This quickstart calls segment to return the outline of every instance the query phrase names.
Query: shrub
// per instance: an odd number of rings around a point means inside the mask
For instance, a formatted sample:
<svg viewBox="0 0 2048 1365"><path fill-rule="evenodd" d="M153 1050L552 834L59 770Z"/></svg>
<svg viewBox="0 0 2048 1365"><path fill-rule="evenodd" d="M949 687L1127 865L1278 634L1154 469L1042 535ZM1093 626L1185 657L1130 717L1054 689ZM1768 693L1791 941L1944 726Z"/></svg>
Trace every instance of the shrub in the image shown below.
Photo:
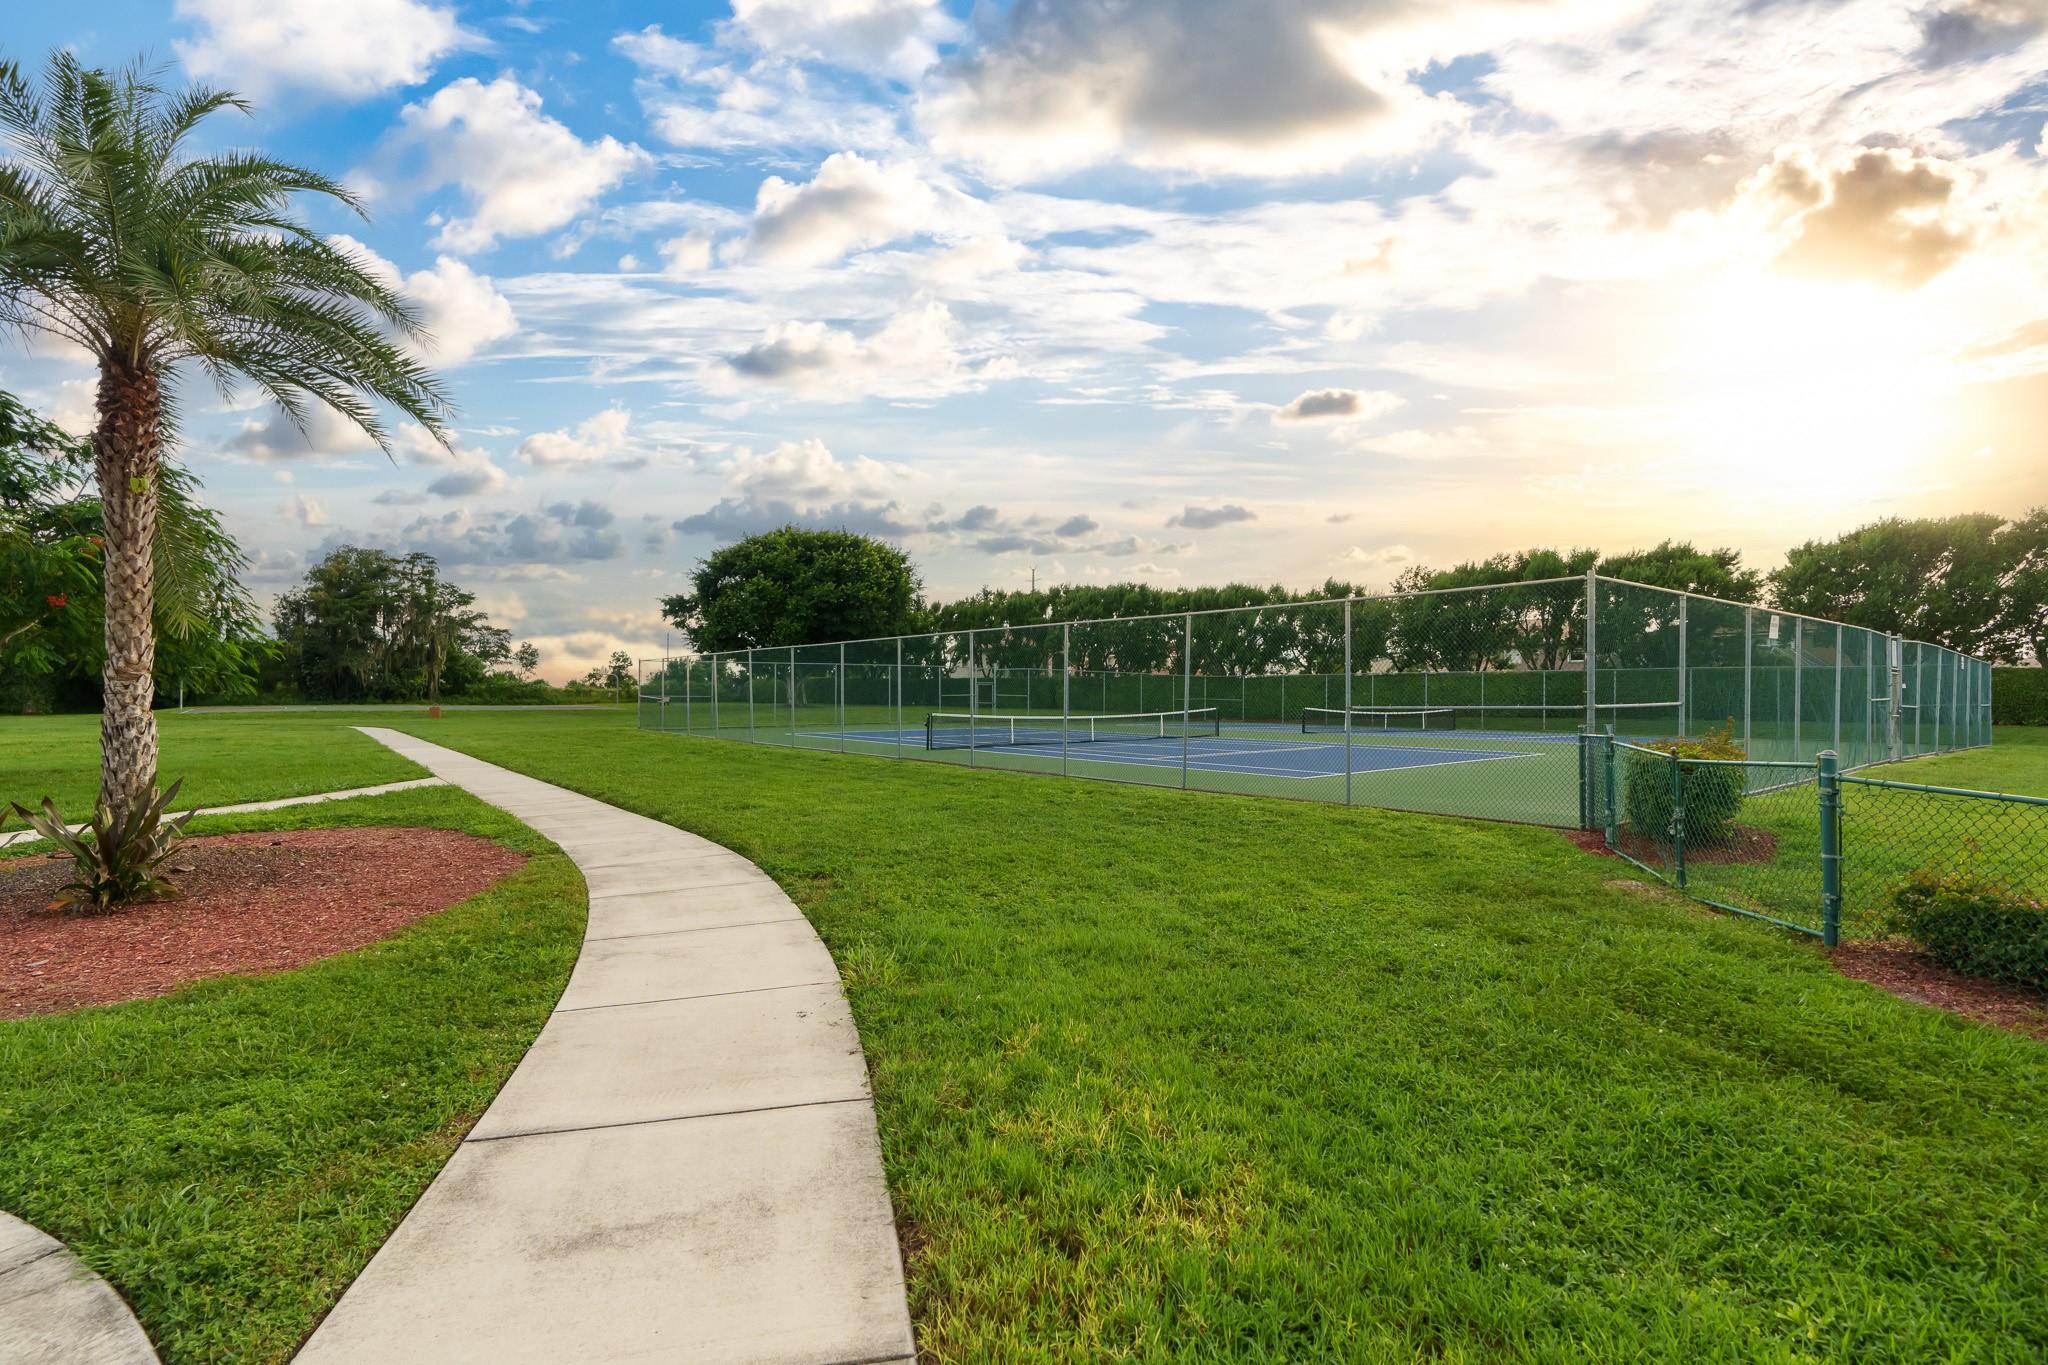
<svg viewBox="0 0 2048 1365"><path fill-rule="evenodd" d="M182 785L182 778L143 806L135 807L117 821L104 801L97 806L86 834L73 833L51 799L45 797L38 812L14 804L13 809L43 837L51 840L74 861L74 880L62 889L58 903L89 913L102 913L126 905L160 898L173 890L156 872L182 842L192 813L165 820L163 813Z"/></svg>
<svg viewBox="0 0 2048 1365"><path fill-rule="evenodd" d="M1671 758L1739 761L1747 755L1732 738L1732 728L1709 731L1697 738L1650 741L1639 746L1656 754L1627 750L1622 755L1622 816L1636 832L1666 844L1675 834ZM1722 844L1730 840L1746 791L1747 770L1739 766L1694 766L1683 768L1681 780L1685 814L1683 836L1688 847Z"/></svg>
<svg viewBox="0 0 2048 1365"><path fill-rule="evenodd" d="M1891 927L1927 949L1942 965L1961 972L2020 984L2039 991L2048 991L2048 913L2040 899L2021 895L2001 881L1977 873L1928 867L1913 872L1891 892Z"/></svg>

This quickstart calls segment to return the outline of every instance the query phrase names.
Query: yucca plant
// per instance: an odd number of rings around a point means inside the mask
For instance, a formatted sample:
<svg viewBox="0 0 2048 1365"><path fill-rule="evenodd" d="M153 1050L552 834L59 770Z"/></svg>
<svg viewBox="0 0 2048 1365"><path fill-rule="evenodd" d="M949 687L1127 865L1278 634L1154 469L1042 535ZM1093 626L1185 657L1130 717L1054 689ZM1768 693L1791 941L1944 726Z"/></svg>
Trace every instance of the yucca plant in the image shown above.
<svg viewBox="0 0 2048 1365"><path fill-rule="evenodd" d="M14 803L13 808L38 834L52 842L73 861L74 879L62 889L57 904L88 913L104 913L124 905L159 899L175 890L157 871L184 840L192 812L166 819L165 812L183 784L181 779L140 805L121 809L103 800L97 806L87 830L75 833L48 796L36 811Z"/></svg>

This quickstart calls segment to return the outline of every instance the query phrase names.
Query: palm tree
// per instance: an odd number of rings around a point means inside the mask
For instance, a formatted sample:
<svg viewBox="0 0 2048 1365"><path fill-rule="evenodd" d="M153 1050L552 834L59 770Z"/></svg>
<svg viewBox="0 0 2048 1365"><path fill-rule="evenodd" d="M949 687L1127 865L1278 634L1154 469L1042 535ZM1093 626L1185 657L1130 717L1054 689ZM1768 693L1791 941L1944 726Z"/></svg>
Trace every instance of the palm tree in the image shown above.
<svg viewBox="0 0 2048 1365"><path fill-rule="evenodd" d="M85 68L61 51L51 56L38 85L11 62L0 63L0 130L8 149L0 164L0 326L62 338L91 352L99 370L92 448L105 522L105 646L101 795L117 817L148 804L155 789L153 553L165 442L175 437L172 381L189 361L226 394L239 382L252 383L302 426L316 401L356 424L390 453L390 436L374 404L386 402L446 443L444 386L402 344L421 335L413 309L389 287L294 216L293 196L313 195L362 211L353 194L323 175L250 152L192 155L185 146L204 119L248 104L231 93L196 86L173 94L139 64L117 73Z"/></svg>

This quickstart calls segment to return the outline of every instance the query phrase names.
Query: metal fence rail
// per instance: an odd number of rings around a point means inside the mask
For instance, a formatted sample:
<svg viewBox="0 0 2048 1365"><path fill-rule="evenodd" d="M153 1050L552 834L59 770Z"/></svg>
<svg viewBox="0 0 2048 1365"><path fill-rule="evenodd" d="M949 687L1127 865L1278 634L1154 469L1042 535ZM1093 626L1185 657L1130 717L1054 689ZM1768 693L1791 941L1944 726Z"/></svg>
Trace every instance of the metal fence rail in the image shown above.
<svg viewBox="0 0 2048 1365"><path fill-rule="evenodd" d="M1591 575L1504 585L1104 620L1016 623L976 630L770 648L642 661L637 722L646 729L804 749L1583 828L1601 827L1603 736L1636 743L1724 731L1758 774L1833 748L1848 770L1892 758L1990 742L1990 667L1946 650L1831 622ZM1089 718L1175 714L1184 722L1143 734ZM934 744L929 716L962 717Z"/></svg>

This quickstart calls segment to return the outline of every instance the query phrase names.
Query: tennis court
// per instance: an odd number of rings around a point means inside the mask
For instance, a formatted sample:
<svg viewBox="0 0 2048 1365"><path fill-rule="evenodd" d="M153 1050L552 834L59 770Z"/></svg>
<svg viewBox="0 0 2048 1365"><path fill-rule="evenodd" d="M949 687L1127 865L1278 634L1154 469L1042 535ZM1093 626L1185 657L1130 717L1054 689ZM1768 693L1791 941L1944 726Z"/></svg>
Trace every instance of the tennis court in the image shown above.
<svg viewBox="0 0 2048 1365"><path fill-rule="evenodd" d="M821 713L733 737L803 748L1161 786L1338 802L1349 800L1409 809L1436 810L1450 804L1461 813L1490 818L1568 824L1577 821L1580 796L1579 735L1569 732L1425 729L1426 719L1374 725L1360 712L1348 745L1340 722L1335 732L1324 732L1325 717L1295 723L1223 721L1213 710L1113 716L927 714L838 720L829 709Z"/></svg>
<svg viewBox="0 0 2048 1365"><path fill-rule="evenodd" d="M1990 673L1981 660L1836 623L1589 575L1512 584L1104 620L1007 624L931 634L767 647L648 662L642 673L638 722L644 728L798 748L1183 788L1353 804L1590 829L1590 745L1605 733L1639 743L1718 732L1753 759L1810 762L1821 749L1835 749L1844 768L1989 741Z"/></svg>

